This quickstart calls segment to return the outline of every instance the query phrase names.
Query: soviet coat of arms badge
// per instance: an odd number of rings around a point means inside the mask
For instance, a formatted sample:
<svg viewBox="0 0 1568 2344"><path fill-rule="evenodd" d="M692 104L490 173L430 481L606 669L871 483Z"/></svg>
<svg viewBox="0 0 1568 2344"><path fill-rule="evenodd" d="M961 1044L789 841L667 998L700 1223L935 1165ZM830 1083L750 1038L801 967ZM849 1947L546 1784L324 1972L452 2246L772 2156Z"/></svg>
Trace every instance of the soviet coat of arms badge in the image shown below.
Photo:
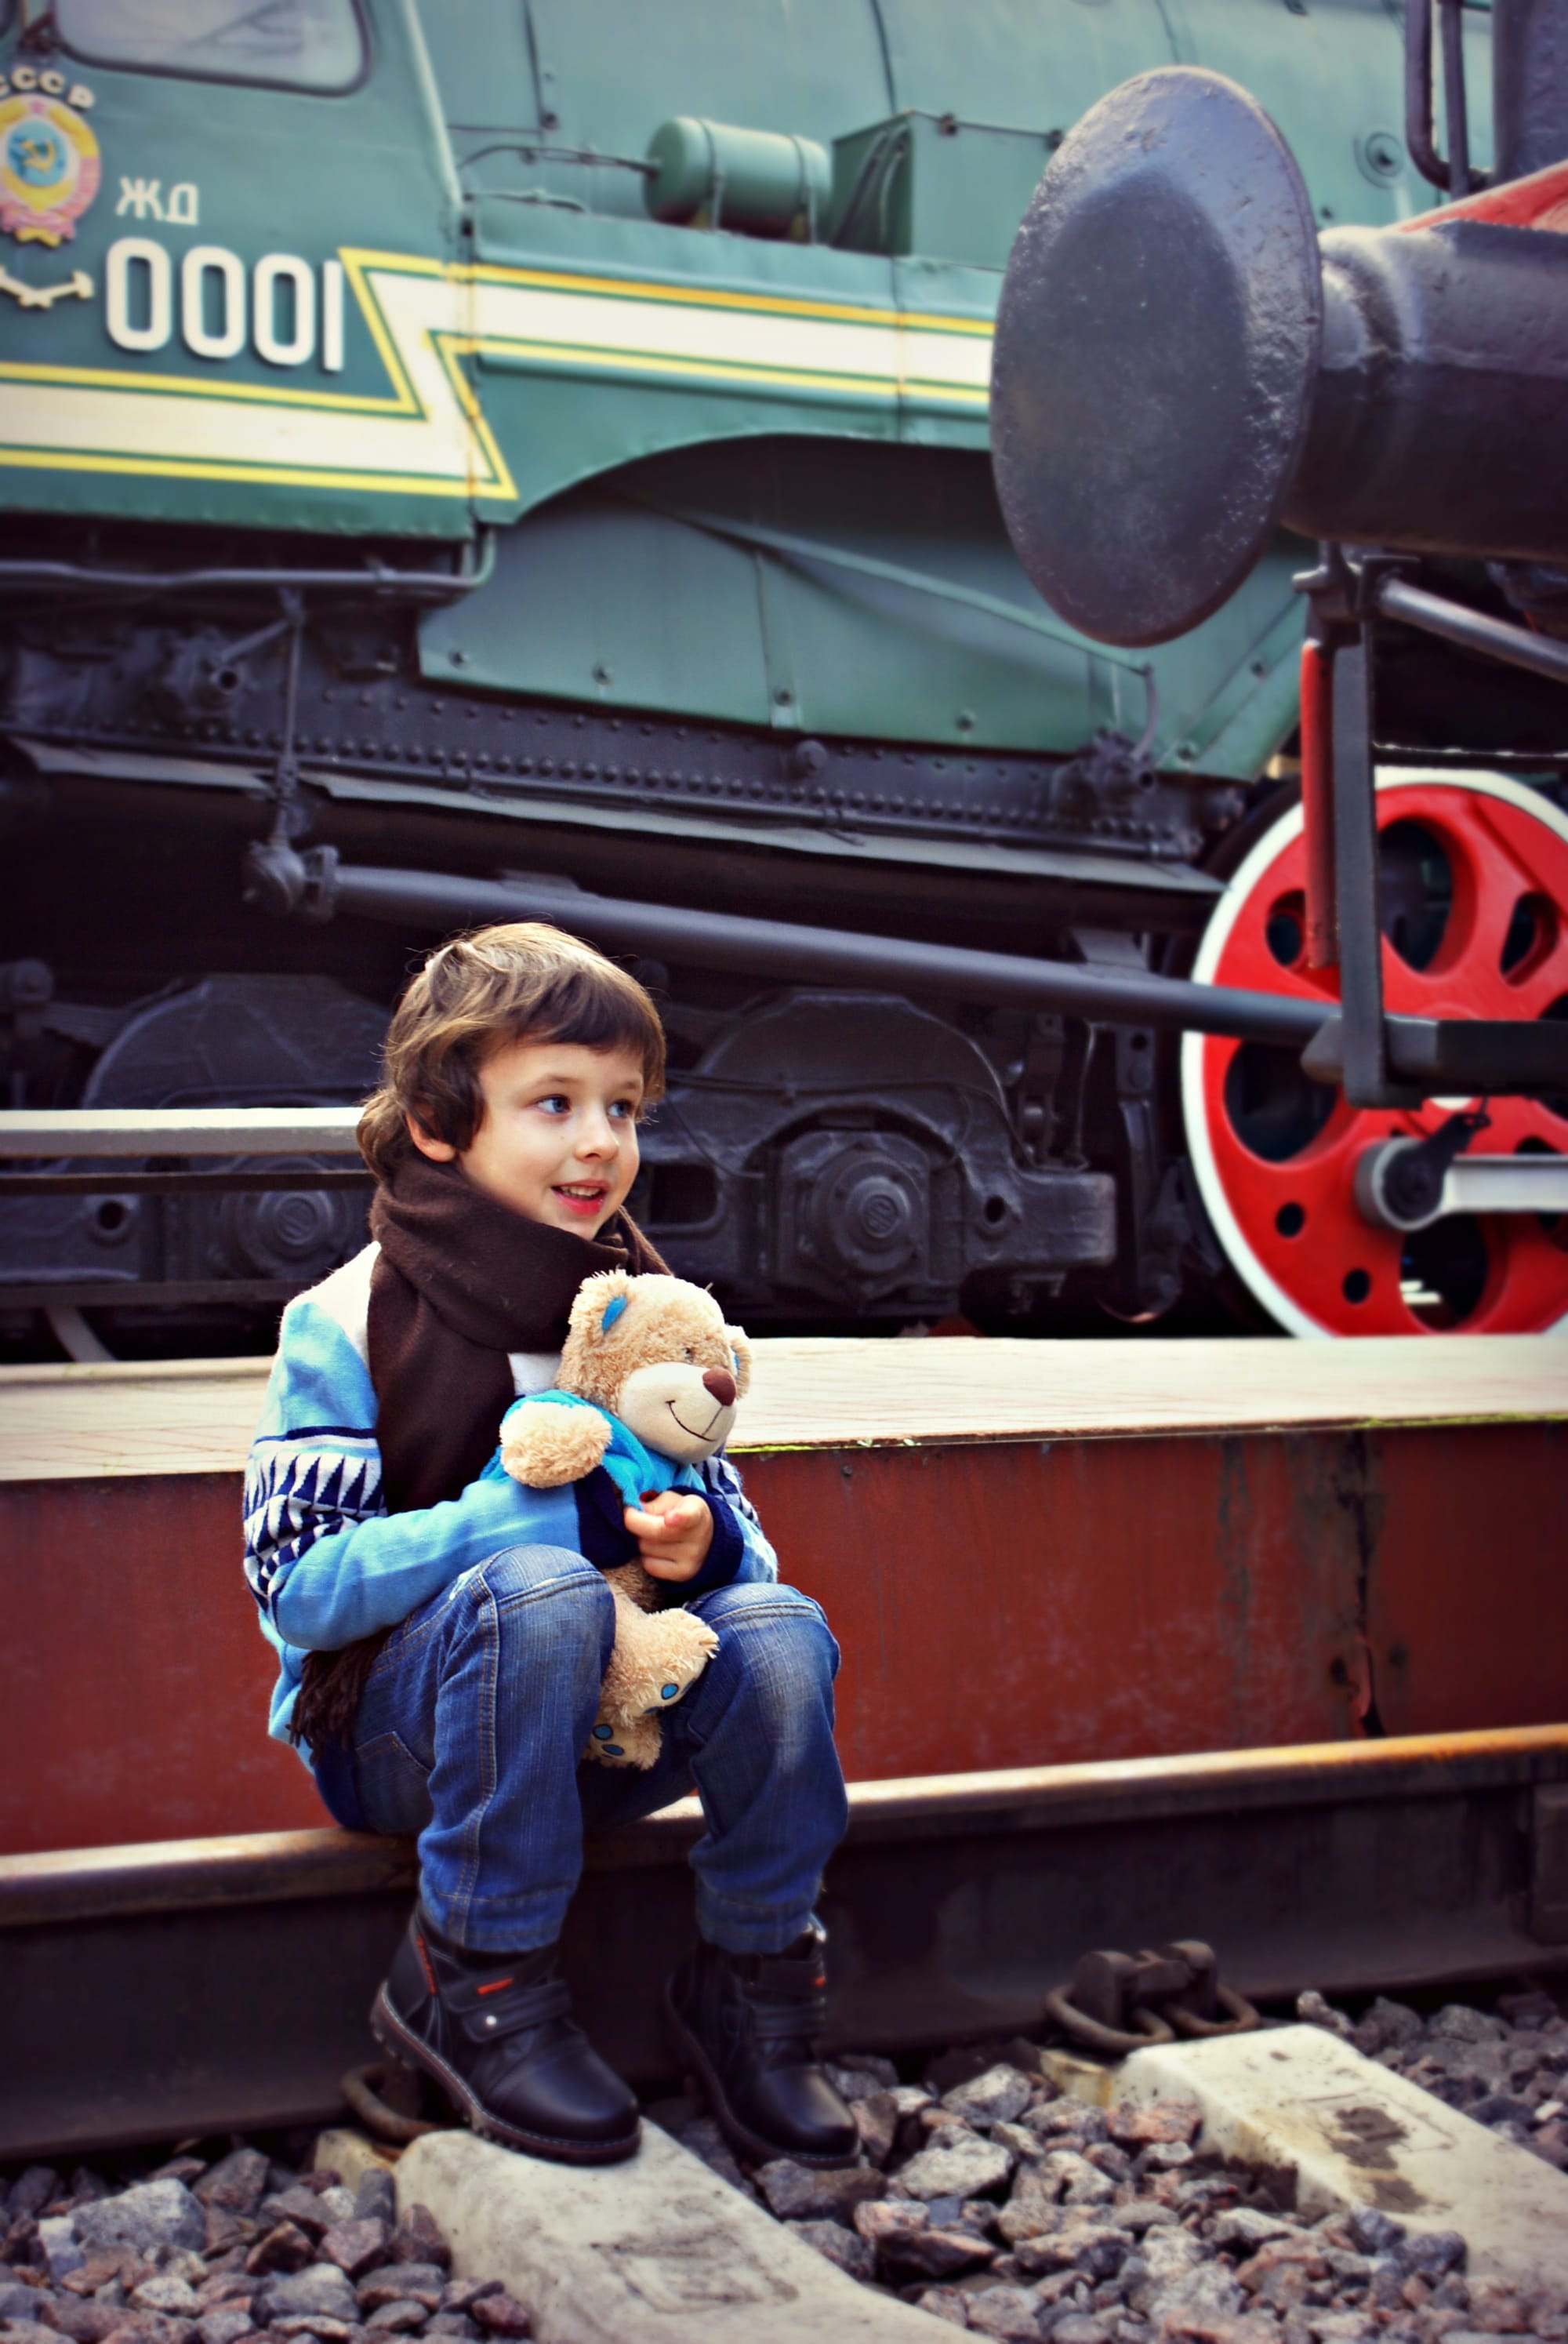
<svg viewBox="0 0 1568 2344"><path fill-rule="evenodd" d="M21 242L36 241L54 248L75 235L75 224L97 192L101 173L98 142L82 114L63 99L40 92L13 94L0 102L0 227Z"/></svg>

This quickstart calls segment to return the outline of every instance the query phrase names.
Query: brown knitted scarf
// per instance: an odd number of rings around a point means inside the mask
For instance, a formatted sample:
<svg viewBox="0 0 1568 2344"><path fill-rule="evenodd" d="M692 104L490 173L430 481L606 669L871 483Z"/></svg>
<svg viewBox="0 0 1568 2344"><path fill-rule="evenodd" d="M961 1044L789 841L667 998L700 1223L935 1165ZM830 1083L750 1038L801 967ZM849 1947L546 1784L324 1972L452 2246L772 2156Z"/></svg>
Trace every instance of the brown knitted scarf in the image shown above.
<svg viewBox="0 0 1568 2344"><path fill-rule="evenodd" d="M525 1217L477 1188L457 1167L413 1155L375 1195L369 1226L381 1248L371 1277L367 1357L376 1394L385 1502L389 1513L426 1508L456 1497L477 1477L494 1450L501 1417L515 1395L509 1352L556 1352L564 1343L570 1306L583 1279L598 1271L622 1267L636 1274L665 1270L665 1263L624 1213L616 1214L597 1241ZM316 1750L330 1740L347 1744L368 1672L390 1630L384 1630L337 1652L307 1653L293 1718L293 1738Z"/></svg>

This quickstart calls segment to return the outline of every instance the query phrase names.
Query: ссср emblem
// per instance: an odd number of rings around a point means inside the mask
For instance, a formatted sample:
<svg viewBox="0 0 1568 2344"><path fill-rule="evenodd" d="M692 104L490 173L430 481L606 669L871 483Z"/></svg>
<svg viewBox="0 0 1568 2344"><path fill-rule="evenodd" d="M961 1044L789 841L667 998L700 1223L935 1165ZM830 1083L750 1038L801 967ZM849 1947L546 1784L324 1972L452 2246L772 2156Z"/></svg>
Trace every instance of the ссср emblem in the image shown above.
<svg viewBox="0 0 1568 2344"><path fill-rule="evenodd" d="M75 224L96 195L101 175L98 144L89 126L71 106L53 97L35 94L12 96L0 103L0 227L22 241L38 241L53 247L75 235Z"/></svg>

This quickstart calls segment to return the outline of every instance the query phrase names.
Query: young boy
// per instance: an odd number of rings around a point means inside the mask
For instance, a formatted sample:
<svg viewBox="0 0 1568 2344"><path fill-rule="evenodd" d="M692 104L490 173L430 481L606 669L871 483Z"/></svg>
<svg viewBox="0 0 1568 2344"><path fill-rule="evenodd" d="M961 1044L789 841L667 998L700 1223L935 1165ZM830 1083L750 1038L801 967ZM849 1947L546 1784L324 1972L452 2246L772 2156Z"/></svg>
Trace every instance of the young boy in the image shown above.
<svg viewBox="0 0 1568 2344"><path fill-rule="evenodd" d="M731 2138L750 2155L841 2165L856 2153L855 2124L819 2063L823 1934L812 1910L823 1865L844 1830L847 1805L831 1734L836 1648L816 1605L778 1583L774 1555L723 1456L704 1467L705 1493L668 1493L625 1510L480 1476L512 1398L550 1387L577 1287L599 1268L664 1267L622 1209L638 1166L638 1116L663 1087L663 1031L643 988L589 947L544 924L498 925L441 947L410 982L387 1031L384 1086L365 1107L359 1144L377 1181L369 1248L287 1308L246 1482L246 1572L281 1662L269 1730L303 1748L328 1808L345 1826L418 1834L420 1899L372 2016L385 2046L437 2078L478 2128L510 2145L571 2162L608 2161L637 2147L637 2102L573 2024L556 1946L580 1868L582 1831L653 1812L697 1785L709 1827L694 1852L699 1941L668 1990L676 2029ZM613 1642L613 1602L600 1570L637 1556L719 1633L717 1653L665 1724L661 1759L648 1772L580 1764Z"/></svg>

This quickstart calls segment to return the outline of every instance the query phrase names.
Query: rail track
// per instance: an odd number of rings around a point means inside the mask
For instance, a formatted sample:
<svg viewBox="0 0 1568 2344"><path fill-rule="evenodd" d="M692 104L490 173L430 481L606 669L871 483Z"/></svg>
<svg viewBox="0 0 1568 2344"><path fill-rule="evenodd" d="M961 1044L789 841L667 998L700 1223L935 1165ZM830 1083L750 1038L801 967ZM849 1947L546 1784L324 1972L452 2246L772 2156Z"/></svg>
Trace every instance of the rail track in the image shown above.
<svg viewBox="0 0 1568 2344"><path fill-rule="evenodd" d="M1302 1992L1409 1991L1568 1969L1568 1725L862 1783L852 1786L850 1831L830 1870L824 1908L834 1941L832 2027L837 2041L879 2051L1039 2030L1044 1998L1085 1949L1203 1935L1220 1948L1230 1980L1254 2000L1276 2001ZM340 2077L372 2056L365 2014L407 1907L415 1867L409 1842L316 1830L0 1857L0 2157L57 2157L120 2143L326 2120L341 2108ZM585 2020L605 2053L645 2090L674 2074L659 2026L658 1987L690 1929L686 1857L702 1825L694 1800L593 1844L568 1934L568 1965Z"/></svg>

